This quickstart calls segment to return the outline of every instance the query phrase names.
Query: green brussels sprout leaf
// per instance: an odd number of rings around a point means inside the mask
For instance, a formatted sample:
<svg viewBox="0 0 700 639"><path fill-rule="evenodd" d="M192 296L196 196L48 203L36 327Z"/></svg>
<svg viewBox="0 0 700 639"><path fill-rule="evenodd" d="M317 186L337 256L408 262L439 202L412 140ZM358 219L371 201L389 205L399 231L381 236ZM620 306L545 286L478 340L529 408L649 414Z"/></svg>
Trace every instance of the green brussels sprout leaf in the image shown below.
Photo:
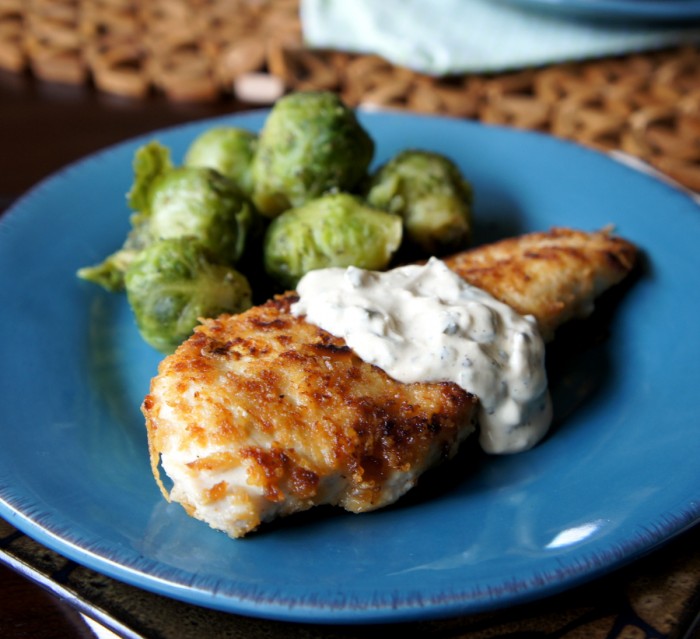
<svg viewBox="0 0 700 639"><path fill-rule="evenodd" d="M77 274L79 278L96 284L111 292L119 292L124 290L124 274L131 263L141 250L151 242L147 220L142 219L139 214L133 214L132 219L132 227L122 247L110 255L97 265L85 267L78 270Z"/></svg>
<svg viewBox="0 0 700 639"><path fill-rule="evenodd" d="M154 180L171 169L172 165L169 149L154 140L136 150L133 162L134 182L127 196L128 204L132 210L141 212L144 216L148 215L150 200L149 193Z"/></svg>
<svg viewBox="0 0 700 639"><path fill-rule="evenodd" d="M77 272L78 277L84 280L98 285L110 292L118 292L124 290L124 273L138 252L135 251L120 249L107 257L101 263L91 266L80 268Z"/></svg>

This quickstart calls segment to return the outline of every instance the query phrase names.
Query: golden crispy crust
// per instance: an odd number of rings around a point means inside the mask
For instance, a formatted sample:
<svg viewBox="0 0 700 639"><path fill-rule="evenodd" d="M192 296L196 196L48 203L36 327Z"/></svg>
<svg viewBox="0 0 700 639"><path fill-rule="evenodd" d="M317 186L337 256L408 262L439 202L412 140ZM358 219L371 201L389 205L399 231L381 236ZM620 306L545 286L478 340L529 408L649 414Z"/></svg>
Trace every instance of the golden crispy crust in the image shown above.
<svg viewBox="0 0 700 639"><path fill-rule="evenodd" d="M446 264L468 282L485 290L523 315L531 314L536 317L543 337L548 340L552 338L557 327L573 318L590 314L595 298L628 275L635 263L637 250L630 242L612 235L608 230L590 233L555 227L548 232L541 232L508 239L454 255L445 259Z"/></svg>
<svg viewBox="0 0 700 639"><path fill-rule="evenodd" d="M209 454L188 464L192 471L225 469L245 465L249 483L260 488L269 502L293 502L292 512L320 503L335 503L355 512L370 510L394 501L399 496L387 488L395 474L419 474L428 466L455 453L460 439L471 430L477 399L452 383L406 385L394 380L378 368L364 362L339 339L291 314L289 309L296 297L289 293L239 315L206 320L176 352L162 362L143 405L155 473L160 454L174 448L225 451ZM223 486L212 486L209 498L227 494ZM332 477L337 480L332 488L322 486L322 479ZM195 504L183 503L197 517Z"/></svg>

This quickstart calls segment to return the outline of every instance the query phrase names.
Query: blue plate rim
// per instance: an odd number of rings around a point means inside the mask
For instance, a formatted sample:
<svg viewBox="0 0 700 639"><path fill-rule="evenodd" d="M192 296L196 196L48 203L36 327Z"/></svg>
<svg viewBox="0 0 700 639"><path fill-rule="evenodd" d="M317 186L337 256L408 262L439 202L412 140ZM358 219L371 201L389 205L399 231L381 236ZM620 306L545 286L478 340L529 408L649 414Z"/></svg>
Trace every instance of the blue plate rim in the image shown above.
<svg viewBox="0 0 700 639"><path fill-rule="evenodd" d="M176 582L171 568L167 579L160 581L157 575L146 570L147 566L133 567L109 557L107 553L81 544L79 539L71 539L41 522L45 515L40 513L30 516L4 496L7 487L0 484L0 514L13 526L48 548L85 567L130 585L187 603L225 612L230 612L263 619L320 624L343 624L362 625L446 619L457 616L494 611L543 599L588 583L622 568L671 542L677 537L700 523L700 503L684 512L671 512L661 516L657 522L648 522L623 546L611 546L606 552L577 557L575 564L562 566L553 572L528 575L528 580L510 576L499 583L475 585L471 591L451 595L445 591L438 599L431 598L427 604L418 597L401 599L392 596L374 603L348 603L341 597L335 602L331 593L317 593L311 597L286 597L278 592L271 597L245 590L221 589L213 592L190 585L184 570L182 582Z"/></svg>

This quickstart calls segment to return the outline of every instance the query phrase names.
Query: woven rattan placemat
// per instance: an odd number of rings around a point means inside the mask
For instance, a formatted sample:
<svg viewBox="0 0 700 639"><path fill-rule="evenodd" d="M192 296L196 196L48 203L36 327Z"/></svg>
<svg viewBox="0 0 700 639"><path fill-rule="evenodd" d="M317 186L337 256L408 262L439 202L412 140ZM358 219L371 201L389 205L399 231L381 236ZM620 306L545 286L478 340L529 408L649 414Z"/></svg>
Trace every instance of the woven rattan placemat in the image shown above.
<svg viewBox="0 0 700 639"><path fill-rule="evenodd" d="M74 83L93 82L98 90L139 99L154 91L165 94L170 100L211 101L232 93L247 103L268 104L287 91L318 88L338 91L351 106L365 104L462 117L544 131L604 150L618 149L642 159L692 190L700 191L700 48L685 48L607 59L563 64L505 74L432 78L395 66L376 56L304 49L296 0L21 0L0 0L0 67L16 72L30 72L41 80Z"/></svg>

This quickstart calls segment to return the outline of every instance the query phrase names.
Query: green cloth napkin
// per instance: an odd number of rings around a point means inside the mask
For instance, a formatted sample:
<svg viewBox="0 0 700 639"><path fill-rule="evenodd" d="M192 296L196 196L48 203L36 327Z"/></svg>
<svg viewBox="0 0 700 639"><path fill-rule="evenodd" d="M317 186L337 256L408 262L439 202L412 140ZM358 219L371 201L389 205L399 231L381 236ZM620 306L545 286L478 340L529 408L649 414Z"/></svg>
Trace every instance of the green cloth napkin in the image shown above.
<svg viewBox="0 0 700 639"><path fill-rule="evenodd" d="M302 0L300 13L305 41L311 48L327 48L355 53L376 54L397 65L434 76L470 72L497 72L566 61L622 54L683 44L700 42L700 25L652 25L619 20L597 21L576 20L569 16L531 11L512 2L502 3L495 0Z"/></svg>

